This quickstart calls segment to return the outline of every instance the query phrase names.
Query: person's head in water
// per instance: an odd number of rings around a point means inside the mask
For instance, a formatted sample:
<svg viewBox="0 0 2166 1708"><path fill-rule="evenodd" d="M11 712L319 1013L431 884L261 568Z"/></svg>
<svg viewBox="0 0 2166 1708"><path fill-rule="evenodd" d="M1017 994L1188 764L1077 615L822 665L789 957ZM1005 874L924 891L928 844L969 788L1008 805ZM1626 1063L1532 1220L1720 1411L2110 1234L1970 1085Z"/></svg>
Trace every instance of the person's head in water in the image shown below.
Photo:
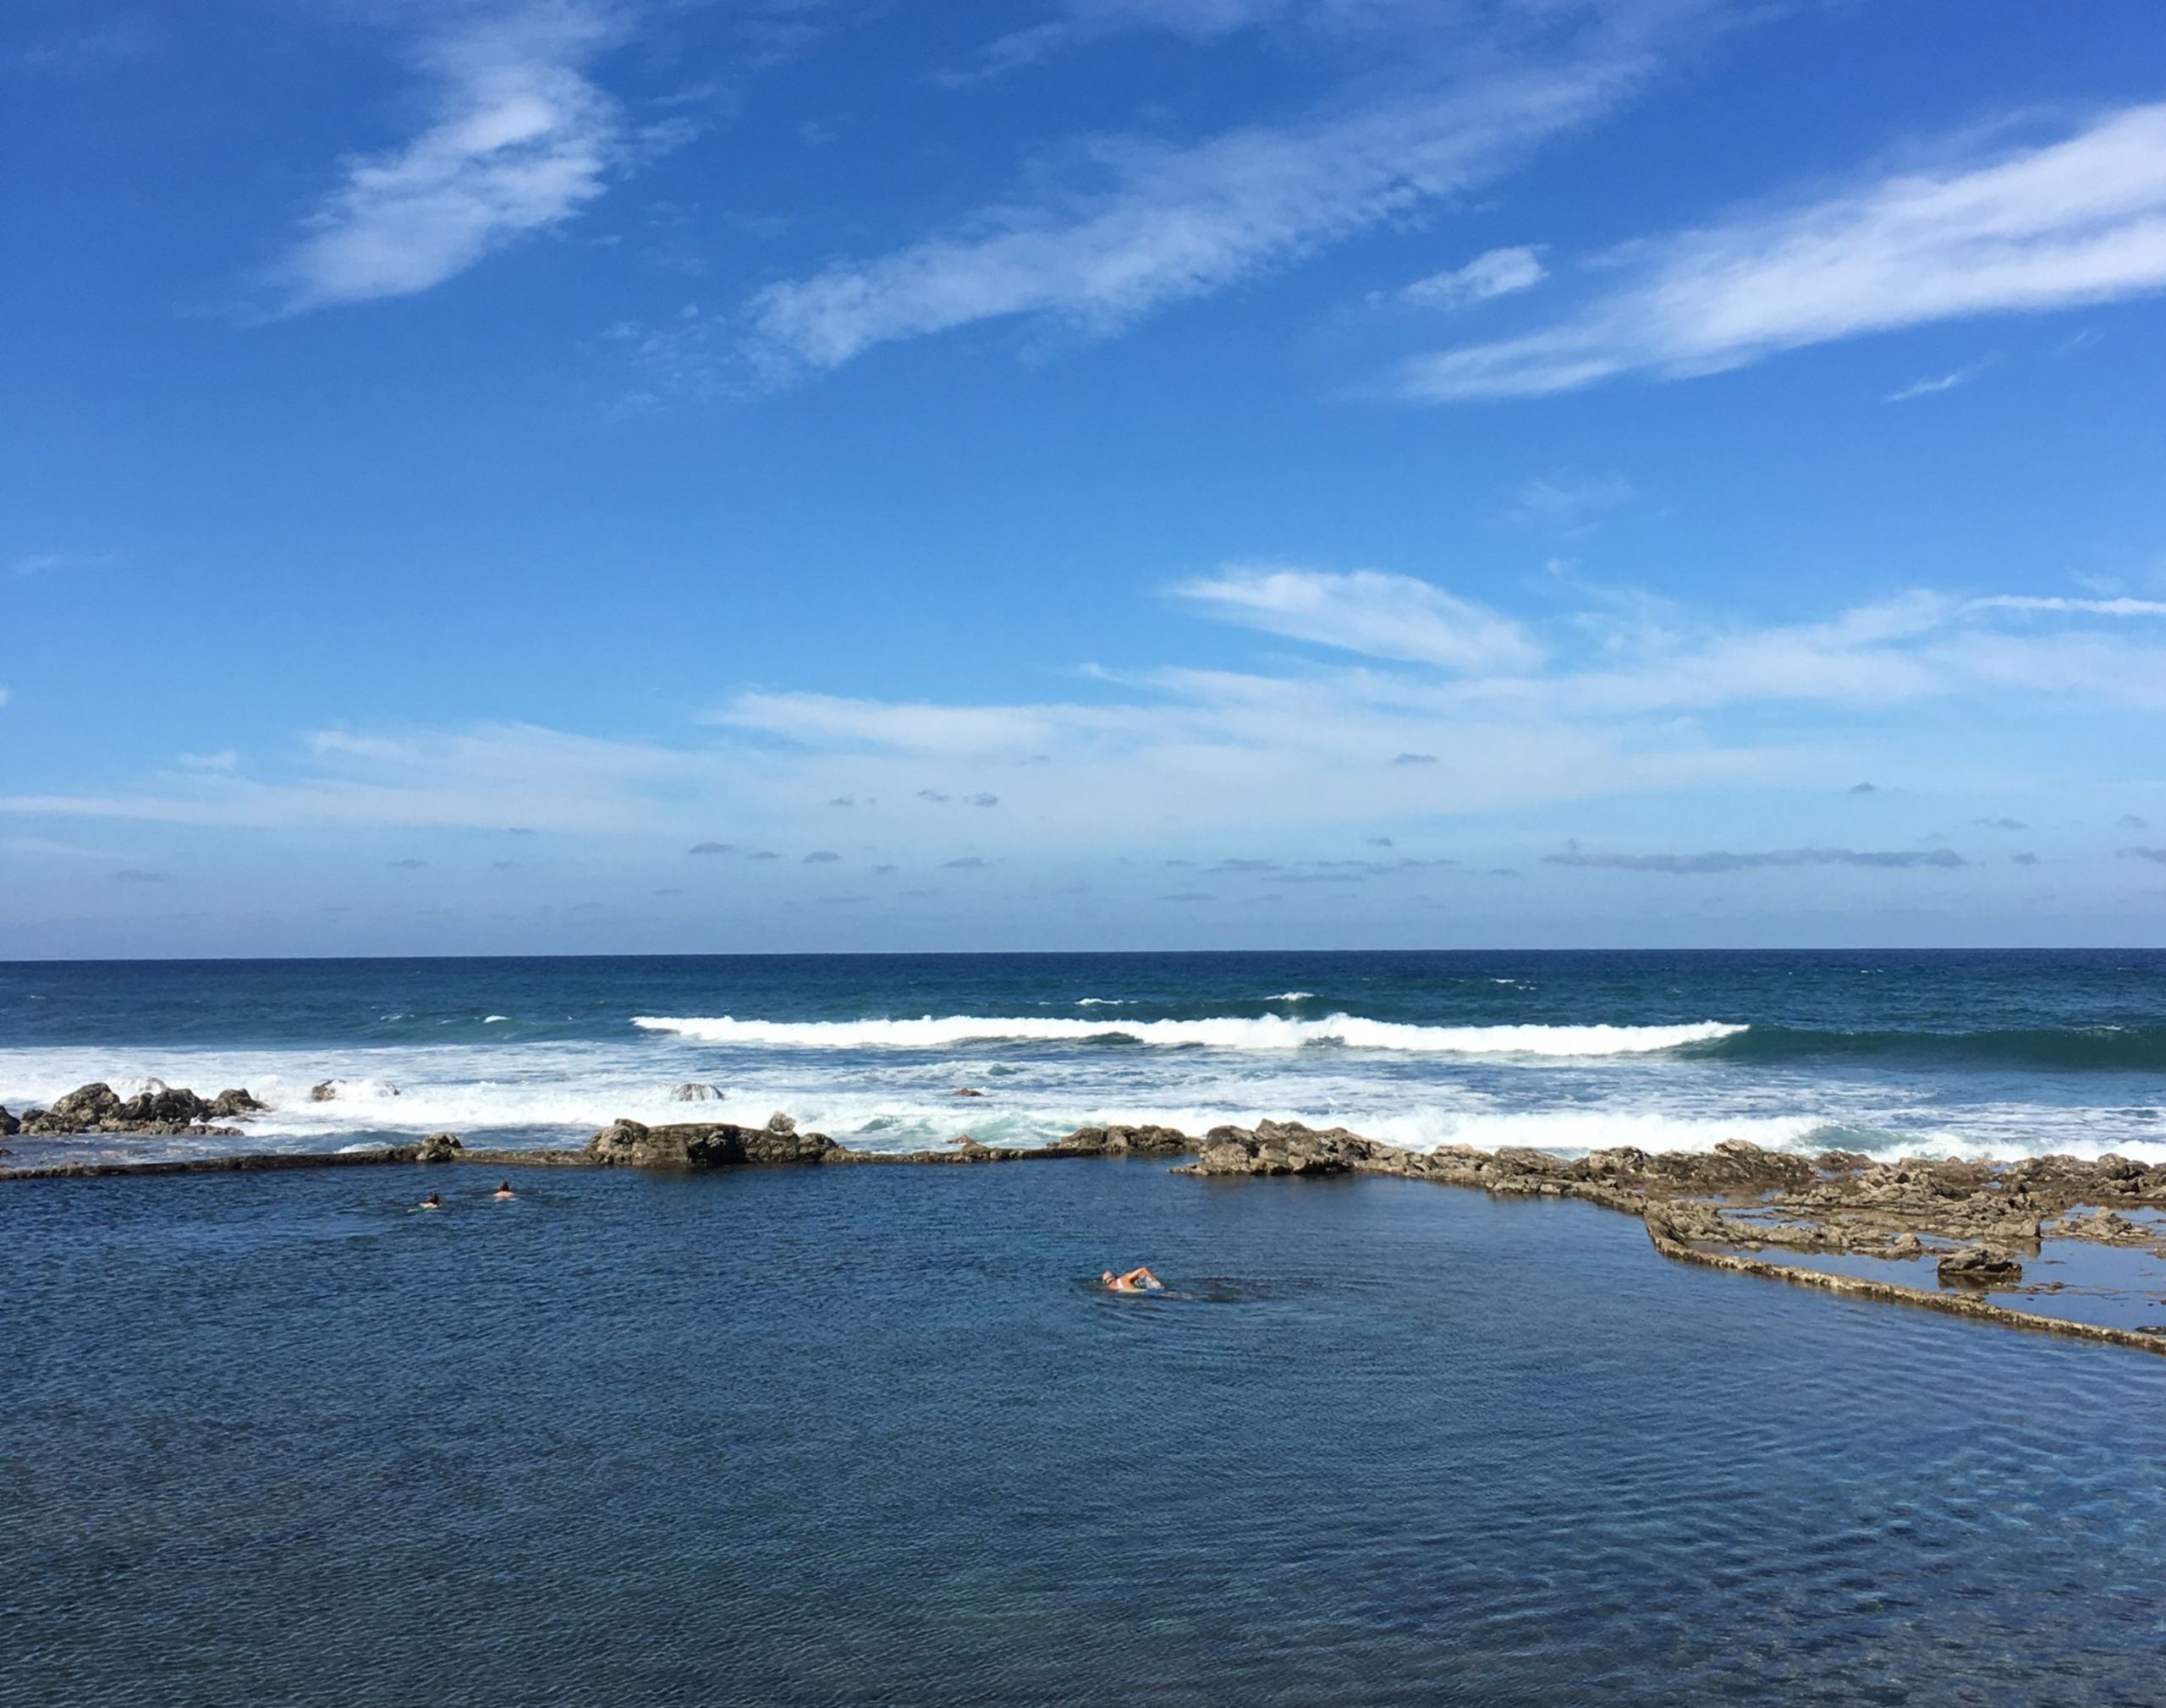
<svg viewBox="0 0 2166 1708"><path fill-rule="evenodd" d="M1108 1288L1113 1287L1116 1282L1116 1277L1115 1272L1108 1269L1102 1272L1102 1284Z"/></svg>
<svg viewBox="0 0 2166 1708"><path fill-rule="evenodd" d="M419 1207L432 1210L441 1208L439 1194L432 1191L426 1195Z"/></svg>
<svg viewBox="0 0 2166 1708"><path fill-rule="evenodd" d="M513 1198L515 1195L509 1181L501 1181L493 1195L498 1200Z"/></svg>

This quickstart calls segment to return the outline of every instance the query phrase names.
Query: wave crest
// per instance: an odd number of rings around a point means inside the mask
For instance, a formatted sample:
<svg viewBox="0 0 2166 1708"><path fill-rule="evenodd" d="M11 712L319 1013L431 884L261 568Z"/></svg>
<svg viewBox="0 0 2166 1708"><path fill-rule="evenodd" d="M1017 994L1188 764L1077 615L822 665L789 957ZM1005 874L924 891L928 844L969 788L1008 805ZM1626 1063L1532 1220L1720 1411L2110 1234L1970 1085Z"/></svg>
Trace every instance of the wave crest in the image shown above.
<svg viewBox="0 0 2166 1708"><path fill-rule="evenodd" d="M1416 1053L1571 1057L1646 1054L1724 1039L1747 1030L1744 1025L1718 1022L1653 1026L1530 1024L1450 1027L1384 1022L1339 1013L1313 1020L1274 1016L1174 1020L1069 1019L1030 1017L925 1016L916 1019L786 1022L718 1017L636 1017L634 1025L718 1046L816 1049L938 1049L967 1043L1122 1041L1153 1046L1278 1052L1323 1046Z"/></svg>

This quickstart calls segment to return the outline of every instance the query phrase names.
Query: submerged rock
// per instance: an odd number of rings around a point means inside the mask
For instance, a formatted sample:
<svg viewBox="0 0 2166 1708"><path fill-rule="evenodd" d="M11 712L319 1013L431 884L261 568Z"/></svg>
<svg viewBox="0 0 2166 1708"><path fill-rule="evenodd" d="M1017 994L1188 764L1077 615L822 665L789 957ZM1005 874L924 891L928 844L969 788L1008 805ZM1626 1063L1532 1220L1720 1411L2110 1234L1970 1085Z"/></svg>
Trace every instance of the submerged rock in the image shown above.
<svg viewBox="0 0 2166 1708"><path fill-rule="evenodd" d="M954 1090L950 1095L958 1098L981 1098L985 1095L981 1090L970 1087L959 1087Z"/></svg>
<svg viewBox="0 0 2166 1708"><path fill-rule="evenodd" d="M843 1149L825 1134L796 1132L794 1127L750 1129L729 1123L688 1123L651 1127L622 1118L590 1139L585 1155L601 1165L661 1168L699 1169L746 1164L812 1163L821 1162Z"/></svg>

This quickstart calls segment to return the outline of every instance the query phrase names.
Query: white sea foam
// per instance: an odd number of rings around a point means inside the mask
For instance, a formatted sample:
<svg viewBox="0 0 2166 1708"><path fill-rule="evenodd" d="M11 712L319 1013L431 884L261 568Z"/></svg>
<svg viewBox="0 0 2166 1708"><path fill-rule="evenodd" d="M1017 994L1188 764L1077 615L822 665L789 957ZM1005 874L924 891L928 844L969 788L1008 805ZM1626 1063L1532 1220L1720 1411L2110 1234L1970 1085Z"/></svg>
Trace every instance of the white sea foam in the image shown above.
<svg viewBox="0 0 2166 1708"><path fill-rule="evenodd" d="M1043 1018L951 1016L841 1022L783 1022L719 1017L637 1017L634 1025L718 1046L800 1049L937 1049L981 1042L1075 1042L1112 1037L1155 1046L1275 1052L1335 1044L1352 1048L1406 1052L1564 1057L1642 1054L1729 1036L1747 1030L1742 1025L1712 1021L1670 1026L1537 1025L1439 1027L1386 1022L1339 1013L1311 1021L1278 1016L1152 1021L1054 1019Z"/></svg>
<svg viewBox="0 0 2166 1708"><path fill-rule="evenodd" d="M497 1024L507 1022L509 1017L502 1014L491 1014L484 1017L483 1024Z"/></svg>
<svg viewBox="0 0 2166 1708"><path fill-rule="evenodd" d="M1129 1004L1130 999L1086 997L1076 1000L1075 1006L1082 1007L1113 1006L1124 1006Z"/></svg>
<svg viewBox="0 0 2166 1708"><path fill-rule="evenodd" d="M1296 990L1275 994L1263 999L1268 1002L1301 1002L1313 999L1315 992Z"/></svg>
<svg viewBox="0 0 2166 1708"><path fill-rule="evenodd" d="M0 1103L19 1112L95 1079L131 1096L151 1077L206 1093L245 1085L274 1107L243 1123L247 1139L8 1140L18 1165L94 1154L137 1157L253 1149L319 1151L410 1140L433 1131L459 1132L469 1144L573 1145L620 1115L653 1124L692 1120L760 1124L776 1109L855 1146L889 1151L939 1146L965 1131L988 1144L1039 1145L1084 1124L1155 1123L1199 1134L1222 1123L1251 1127L1265 1117L1344 1128L1407 1147L1523 1145L1570 1154L1614 1145L1701 1151L1727 1138L1806 1153L1833 1146L1872 1152L2007 1159L2055 1151L2166 1162L2166 1123L2147 1107L2013 1096L2003 1102L1944 1102L1912 1084L1757 1071L1686 1055L1633 1054L1495 1055L1520 1029L1481 1029L1473 1052L1294 1048L1074 1049L1070 1041L1104 1035L1106 1023L1053 1022L1049 1046L1012 1041L998 1060L941 1048L756 1047L737 1035L723 1071L716 1044L696 1035L649 1029L605 1039L520 1043L508 1031L485 1043L374 1044L332 1047L0 1047ZM688 1106L669 1094L688 1079L725 1085L722 1098ZM1328 1023L1231 1022L1290 1041ZM338 1080L333 1101L311 1101L312 1085ZM966 1084L987 1095L959 1101L951 1093ZM959 1020L963 1034L976 1035L989 1022ZM1530 1029L1553 1043L1561 1029Z"/></svg>

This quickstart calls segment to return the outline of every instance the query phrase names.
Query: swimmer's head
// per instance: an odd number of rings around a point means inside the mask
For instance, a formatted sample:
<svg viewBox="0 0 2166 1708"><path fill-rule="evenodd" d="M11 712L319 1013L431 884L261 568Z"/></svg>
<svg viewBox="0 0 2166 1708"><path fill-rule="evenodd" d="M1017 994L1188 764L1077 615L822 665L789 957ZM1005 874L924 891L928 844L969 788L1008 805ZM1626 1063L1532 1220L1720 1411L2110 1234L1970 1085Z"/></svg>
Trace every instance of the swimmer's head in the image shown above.
<svg viewBox="0 0 2166 1708"><path fill-rule="evenodd" d="M1102 1284L1110 1286L1113 1284L1116 1279L1115 1273L1109 1269L1102 1272Z"/></svg>
<svg viewBox="0 0 2166 1708"><path fill-rule="evenodd" d="M440 1202L439 1195L434 1191L426 1195L423 1203L427 1207L439 1207Z"/></svg>

